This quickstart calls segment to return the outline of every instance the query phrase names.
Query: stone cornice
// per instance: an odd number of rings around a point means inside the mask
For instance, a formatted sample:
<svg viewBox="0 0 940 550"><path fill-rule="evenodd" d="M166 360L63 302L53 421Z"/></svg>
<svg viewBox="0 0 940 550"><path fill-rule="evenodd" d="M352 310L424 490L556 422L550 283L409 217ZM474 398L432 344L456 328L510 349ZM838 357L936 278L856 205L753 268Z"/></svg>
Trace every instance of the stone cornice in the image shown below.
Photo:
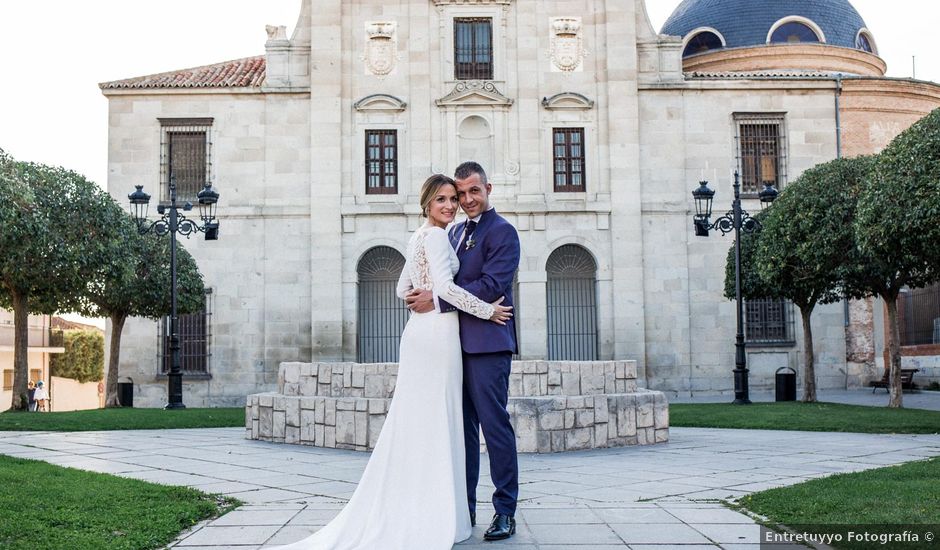
<svg viewBox="0 0 940 550"><path fill-rule="evenodd" d="M374 111L386 111L401 112L405 110L407 106L406 102L394 96L386 94L373 94L364 97L353 104L353 106L356 110L361 112Z"/></svg>
<svg viewBox="0 0 940 550"><path fill-rule="evenodd" d="M548 110L588 110L594 107L594 101L589 99L584 95L573 92L562 92L549 97L544 97L541 103L543 107Z"/></svg>
<svg viewBox="0 0 940 550"><path fill-rule="evenodd" d="M507 5L512 4L514 0L432 0L433 4L437 6L450 5Z"/></svg>
<svg viewBox="0 0 940 550"><path fill-rule="evenodd" d="M445 96L435 101L436 105L440 107L458 107L471 106L476 107L483 106L508 107L513 104L513 100L505 96L498 90L493 82L487 81L470 80L466 81L459 81L451 92Z"/></svg>

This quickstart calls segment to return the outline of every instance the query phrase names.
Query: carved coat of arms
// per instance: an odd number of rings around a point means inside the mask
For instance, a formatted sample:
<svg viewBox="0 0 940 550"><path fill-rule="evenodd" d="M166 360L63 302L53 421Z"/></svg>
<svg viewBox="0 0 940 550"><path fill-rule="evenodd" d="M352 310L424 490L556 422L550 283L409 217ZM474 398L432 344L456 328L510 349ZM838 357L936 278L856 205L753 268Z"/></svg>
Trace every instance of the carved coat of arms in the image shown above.
<svg viewBox="0 0 940 550"><path fill-rule="evenodd" d="M396 66L399 56L397 51L396 22L367 22L365 27L366 37L365 51L361 58L365 63L366 74L383 77L391 73Z"/></svg>
<svg viewBox="0 0 940 550"><path fill-rule="evenodd" d="M549 53L553 66L553 70L567 72L581 70L581 63L586 53L583 44L581 32L581 19L572 17L555 18L551 22L552 37Z"/></svg>

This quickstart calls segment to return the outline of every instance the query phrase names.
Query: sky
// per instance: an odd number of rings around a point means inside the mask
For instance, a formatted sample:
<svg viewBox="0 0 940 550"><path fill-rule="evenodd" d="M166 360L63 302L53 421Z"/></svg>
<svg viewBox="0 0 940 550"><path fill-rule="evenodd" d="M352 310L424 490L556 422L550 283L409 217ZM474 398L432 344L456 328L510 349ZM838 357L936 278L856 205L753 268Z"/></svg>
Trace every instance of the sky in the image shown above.
<svg viewBox="0 0 940 550"><path fill-rule="evenodd" d="M107 101L101 94L97 83L263 54L266 24L287 25L289 35L297 19L301 0L161 0L157 3L122 0L32 0L0 2L0 57L4 65L0 81L0 147L19 159L63 166L78 171L105 188L107 172ZM940 3L935 0L852 0L874 36L890 76L911 77L912 57L916 55L917 78L940 82L940 56L930 54L936 46L936 23L940 18ZM646 0L653 28L658 30L680 0Z"/></svg>

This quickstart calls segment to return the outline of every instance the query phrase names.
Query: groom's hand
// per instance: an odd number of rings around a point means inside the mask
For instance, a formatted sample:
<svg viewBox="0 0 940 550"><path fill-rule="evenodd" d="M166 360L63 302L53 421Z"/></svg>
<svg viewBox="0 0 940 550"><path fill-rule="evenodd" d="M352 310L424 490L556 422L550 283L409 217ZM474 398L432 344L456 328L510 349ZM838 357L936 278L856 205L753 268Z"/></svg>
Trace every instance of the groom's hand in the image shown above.
<svg viewBox="0 0 940 550"><path fill-rule="evenodd" d="M412 311L418 313L425 313L436 310L433 301L433 295L431 291L427 290L414 289L405 297L405 301L408 308Z"/></svg>

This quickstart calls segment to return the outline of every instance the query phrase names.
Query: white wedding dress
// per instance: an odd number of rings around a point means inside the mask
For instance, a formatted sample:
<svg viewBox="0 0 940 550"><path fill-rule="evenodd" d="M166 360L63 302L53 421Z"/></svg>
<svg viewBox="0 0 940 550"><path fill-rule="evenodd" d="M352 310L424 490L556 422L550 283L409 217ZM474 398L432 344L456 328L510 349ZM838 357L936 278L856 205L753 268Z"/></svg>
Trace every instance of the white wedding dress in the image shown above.
<svg viewBox="0 0 940 550"><path fill-rule="evenodd" d="M462 403L462 361L457 312L439 313L412 314L401 337L399 368L395 392L381 433L357 488L348 503L330 523L308 538L279 549L288 550L449 550L454 543L467 539L471 534L466 488ZM480 318L489 319L495 309L454 284L452 279L460 264L444 229L426 224L415 232L409 243L405 267L399 280L397 292L401 299L412 288L427 289L456 307Z"/></svg>

